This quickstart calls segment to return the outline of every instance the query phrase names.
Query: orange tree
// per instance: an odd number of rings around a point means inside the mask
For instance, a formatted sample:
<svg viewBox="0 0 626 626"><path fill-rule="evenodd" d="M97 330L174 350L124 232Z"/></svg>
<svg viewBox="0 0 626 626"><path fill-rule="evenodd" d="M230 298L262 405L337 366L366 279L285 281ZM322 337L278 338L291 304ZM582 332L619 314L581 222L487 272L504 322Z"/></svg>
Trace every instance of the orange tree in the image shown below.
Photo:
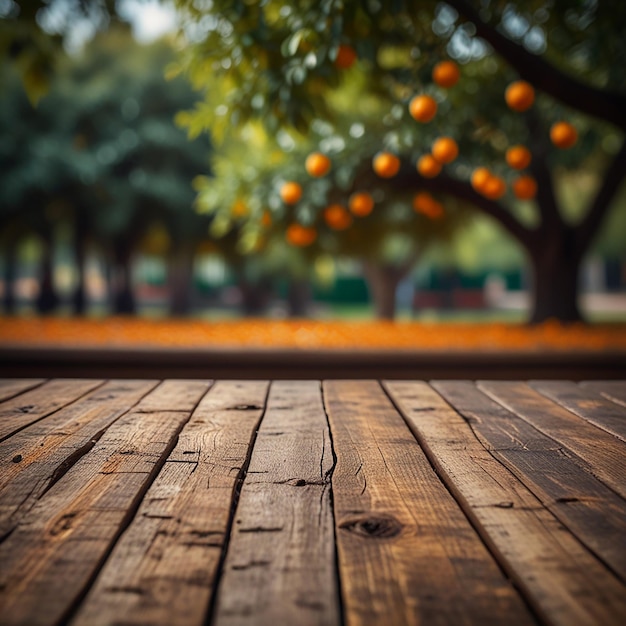
<svg viewBox="0 0 626 626"><path fill-rule="evenodd" d="M361 263L378 318L392 319L395 315L395 294L399 281L407 275L428 245L448 239L465 221L464 204L437 194L400 188L394 182L400 162L391 150L397 145L414 146L417 142L414 124L398 124L398 115L385 115L391 104L387 99L369 96L365 87L366 76L357 72L345 81L328 103L334 114L334 123L315 119L306 138L282 129L272 136L260 123L249 122L238 130L228 129L224 141L212 158L213 177L197 177L197 210L214 214L210 231L218 238L238 231L241 259L231 259L239 270L256 271L258 278L280 274L289 281L291 313L302 315L306 311L295 296L312 274L327 272L337 258L350 258ZM178 120L188 124L194 119L182 112Z"/></svg>
<svg viewBox="0 0 626 626"><path fill-rule="evenodd" d="M397 189L415 192L425 189L467 202L499 223L526 252L534 279L531 322L553 317L571 321L581 319L577 301L578 270L622 181L626 165L624 141L626 99L624 67L626 44L621 32L626 16L625 4L534 0L524 2L448 0L447 4L426 0L400 0L388 3L368 0L325 0L319 3L272 0L261 3L177 0L181 13L181 65L205 98L186 120L193 133L209 128L214 134L257 118L273 133L288 125L307 133L314 121L332 119L331 95L353 67L367 76L367 89L394 102L389 112L400 129L411 119L423 134L422 143L386 142L402 162L393 184ZM585 209L572 217L561 199L559 172L584 168L594 171L598 184L587 196ZM435 175L438 161L416 170L417 159L432 152L433 128L438 135L454 138L460 155ZM520 145L526 148L532 158L522 171L509 163L519 163L519 150L507 159L507 149ZM413 100L416 95L429 95L437 106L430 117ZM454 70L433 69L440 61L454 59L460 72L457 83Z"/></svg>

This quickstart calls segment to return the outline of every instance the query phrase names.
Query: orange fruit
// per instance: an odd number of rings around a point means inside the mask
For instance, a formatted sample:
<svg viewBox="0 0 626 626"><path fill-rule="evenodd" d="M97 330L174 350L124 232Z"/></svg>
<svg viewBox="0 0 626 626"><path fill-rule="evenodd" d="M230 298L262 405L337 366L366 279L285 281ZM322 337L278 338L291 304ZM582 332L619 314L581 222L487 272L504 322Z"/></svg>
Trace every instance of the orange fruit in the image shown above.
<svg viewBox="0 0 626 626"><path fill-rule="evenodd" d="M460 77L460 72L456 63L450 60L446 60L436 64L433 70L432 75L433 81L441 87L445 88L449 88L455 85L458 81Z"/></svg>
<svg viewBox="0 0 626 626"><path fill-rule="evenodd" d="M263 214L261 218L260 222L263 227L268 228L272 223L272 217L270 211L266 210Z"/></svg>
<svg viewBox="0 0 626 626"><path fill-rule="evenodd" d="M352 217L342 205L336 204L330 204L324 211L324 219L328 226L336 230L343 230L349 227L352 222Z"/></svg>
<svg viewBox="0 0 626 626"><path fill-rule="evenodd" d="M442 204L437 201L427 192L418 192L413 199L413 209L418 213L420 213L432 219L440 219L444 214L444 209Z"/></svg>
<svg viewBox="0 0 626 626"><path fill-rule="evenodd" d="M430 154L421 156L417 163L417 170L423 177L428 178L432 178L436 176L440 173L441 169L441 163Z"/></svg>
<svg viewBox="0 0 626 626"><path fill-rule="evenodd" d="M520 199L531 199L535 197L537 190L537 184L534 178L530 176L522 176L515 180L512 185L513 192L516 197Z"/></svg>
<svg viewBox="0 0 626 626"><path fill-rule="evenodd" d="M373 158L373 170L381 177L386 178L390 178L396 175L400 168L400 159L395 155L388 152L380 152Z"/></svg>
<svg viewBox="0 0 626 626"><path fill-rule="evenodd" d="M237 199L233 204L231 208L231 213L233 217L238 218L242 218L248 215L248 207L241 199Z"/></svg>
<svg viewBox="0 0 626 626"><path fill-rule="evenodd" d="M505 157L507 163L511 168L519 170L527 168L531 161L531 153L525 146L519 145L511 146L506 152Z"/></svg>
<svg viewBox="0 0 626 626"><path fill-rule="evenodd" d="M437 110L437 103L433 98L427 95L419 95L412 98L409 104L409 111L411 116L416 120L423 123L430 122L435 117Z"/></svg>
<svg viewBox="0 0 626 626"><path fill-rule="evenodd" d="M452 138L448 137L440 137L433 143L432 150L432 154L436 160L443 164L452 162L457 158L459 150L458 151L458 146Z"/></svg>
<svg viewBox="0 0 626 626"><path fill-rule="evenodd" d="M578 134L575 128L569 123L564 121L560 121L552 125L550 132L550 138L552 142L557 148L564 149L570 148L575 145L578 139Z"/></svg>
<svg viewBox="0 0 626 626"><path fill-rule="evenodd" d="M280 190L280 196L283 201L287 204L295 204L301 199L302 195L302 189L301 185L296 182L288 181L283 184Z"/></svg>
<svg viewBox="0 0 626 626"><path fill-rule="evenodd" d="M506 192L506 184L504 180L500 177L496 176L490 176L485 183L482 189L481 193L486 197L490 199L495 200L500 199Z"/></svg>
<svg viewBox="0 0 626 626"><path fill-rule="evenodd" d="M475 191L482 193L485 186L487 182L491 177L492 175L486 167L480 167L475 169L472 175L470 180L471 184Z"/></svg>
<svg viewBox="0 0 626 626"><path fill-rule="evenodd" d="M535 96L534 88L526 81L521 80L512 83L508 86L505 92L505 99L508 106L513 110L519 112L523 112L532 106Z"/></svg>
<svg viewBox="0 0 626 626"><path fill-rule="evenodd" d="M337 67L341 69L347 69L353 65L357 61L357 56L356 51L349 45L341 44L338 49L337 56L334 62Z"/></svg>
<svg viewBox="0 0 626 626"><path fill-rule="evenodd" d="M371 195L366 192L359 192L351 195L349 201L349 210L355 215L361 217L369 215L372 211L374 207L374 201Z"/></svg>
<svg viewBox="0 0 626 626"><path fill-rule="evenodd" d="M300 224L294 223L287 228L286 235L286 240L292 245L300 247L310 246L315 240L317 236L315 229L310 227L305 227Z"/></svg>
<svg viewBox="0 0 626 626"><path fill-rule="evenodd" d="M331 165L330 159L325 155L319 152L312 152L306 159L305 164L305 168L308 174L314 177L321 177L325 175L330 171Z"/></svg>

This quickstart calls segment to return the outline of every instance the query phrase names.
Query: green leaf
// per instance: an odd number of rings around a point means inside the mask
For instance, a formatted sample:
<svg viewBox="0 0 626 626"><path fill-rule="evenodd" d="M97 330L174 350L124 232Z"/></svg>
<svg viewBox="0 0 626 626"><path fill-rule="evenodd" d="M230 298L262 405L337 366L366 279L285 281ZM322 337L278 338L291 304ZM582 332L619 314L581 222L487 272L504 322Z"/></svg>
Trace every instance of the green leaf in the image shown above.
<svg viewBox="0 0 626 626"><path fill-rule="evenodd" d="M296 55L305 31L299 30L284 40L281 46L281 54L285 57L292 57Z"/></svg>
<svg viewBox="0 0 626 626"><path fill-rule="evenodd" d="M305 56L304 61L304 66L308 69L313 69L317 66L318 62L318 60L317 56L314 52L310 52Z"/></svg>

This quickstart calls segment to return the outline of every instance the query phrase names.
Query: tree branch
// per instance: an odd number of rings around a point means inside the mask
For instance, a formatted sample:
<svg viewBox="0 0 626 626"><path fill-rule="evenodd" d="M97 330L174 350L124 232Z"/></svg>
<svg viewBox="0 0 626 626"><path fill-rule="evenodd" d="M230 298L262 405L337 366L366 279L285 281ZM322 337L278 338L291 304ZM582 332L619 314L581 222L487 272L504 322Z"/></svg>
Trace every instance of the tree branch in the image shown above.
<svg viewBox="0 0 626 626"><path fill-rule="evenodd" d="M591 204L586 216L575 229L576 245L577 252L582 256L590 245L597 232L611 202L626 176L626 138L605 174L603 182Z"/></svg>
<svg viewBox="0 0 626 626"><path fill-rule="evenodd" d="M404 164L397 176L393 179L394 187L407 190L418 190L423 189L451 195L461 200L466 201L494 219L501 225L528 250L531 246L535 235L534 231L526 227L500 204L477 193L469 183L457 180L446 175L442 174L434 178L423 178L414 168Z"/></svg>
<svg viewBox="0 0 626 626"><path fill-rule="evenodd" d="M415 247L407 259L401 263L398 269L402 277L408 274L416 264L424 252L424 248Z"/></svg>
<svg viewBox="0 0 626 626"><path fill-rule="evenodd" d="M564 224L557 204L551 171L547 164L547 156L551 148L546 138L547 134L544 129L541 121L532 109L525 114L525 118L530 134L531 143L530 148L532 156L532 160L529 168L537 183L538 188L537 197L537 204L539 205L542 224L549 228L553 226L560 227Z"/></svg>
<svg viewBox="0 0 626 626"><path fill-rule="evenodd" d="M529 52L497 31L494 27L481 19L478 12L465 0L445 0L462 15L475 25L477 34L491 45L509 64L515 68L521 77L532 83L535 87L567 105L584 113L610 122L622 129L626 130L626 97L616 92L610 92L589 86L560 71L542 57Z"/></svg>

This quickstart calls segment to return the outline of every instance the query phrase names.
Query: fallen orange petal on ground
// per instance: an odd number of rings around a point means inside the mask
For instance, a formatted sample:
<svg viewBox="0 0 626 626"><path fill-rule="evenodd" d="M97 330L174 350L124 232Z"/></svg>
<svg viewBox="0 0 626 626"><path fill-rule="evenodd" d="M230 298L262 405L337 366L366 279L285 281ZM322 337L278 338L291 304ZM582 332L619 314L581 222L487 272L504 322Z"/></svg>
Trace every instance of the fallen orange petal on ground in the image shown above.
<svg viewBox="0 0 626 626"><path fill-rule="evenodd" d="M501 323L448 323L353 321L281 321L254 319L228 321L176 320L154 320L111 317L107 319L36 318L5 318L0 325L0 346L16 346L120 348L135 348L166 347L188 349L351 349L462 351L610 351L626 350L626 324L621 323L590 325L577 324L565 325L552 320L532 327Z"/></svg>

